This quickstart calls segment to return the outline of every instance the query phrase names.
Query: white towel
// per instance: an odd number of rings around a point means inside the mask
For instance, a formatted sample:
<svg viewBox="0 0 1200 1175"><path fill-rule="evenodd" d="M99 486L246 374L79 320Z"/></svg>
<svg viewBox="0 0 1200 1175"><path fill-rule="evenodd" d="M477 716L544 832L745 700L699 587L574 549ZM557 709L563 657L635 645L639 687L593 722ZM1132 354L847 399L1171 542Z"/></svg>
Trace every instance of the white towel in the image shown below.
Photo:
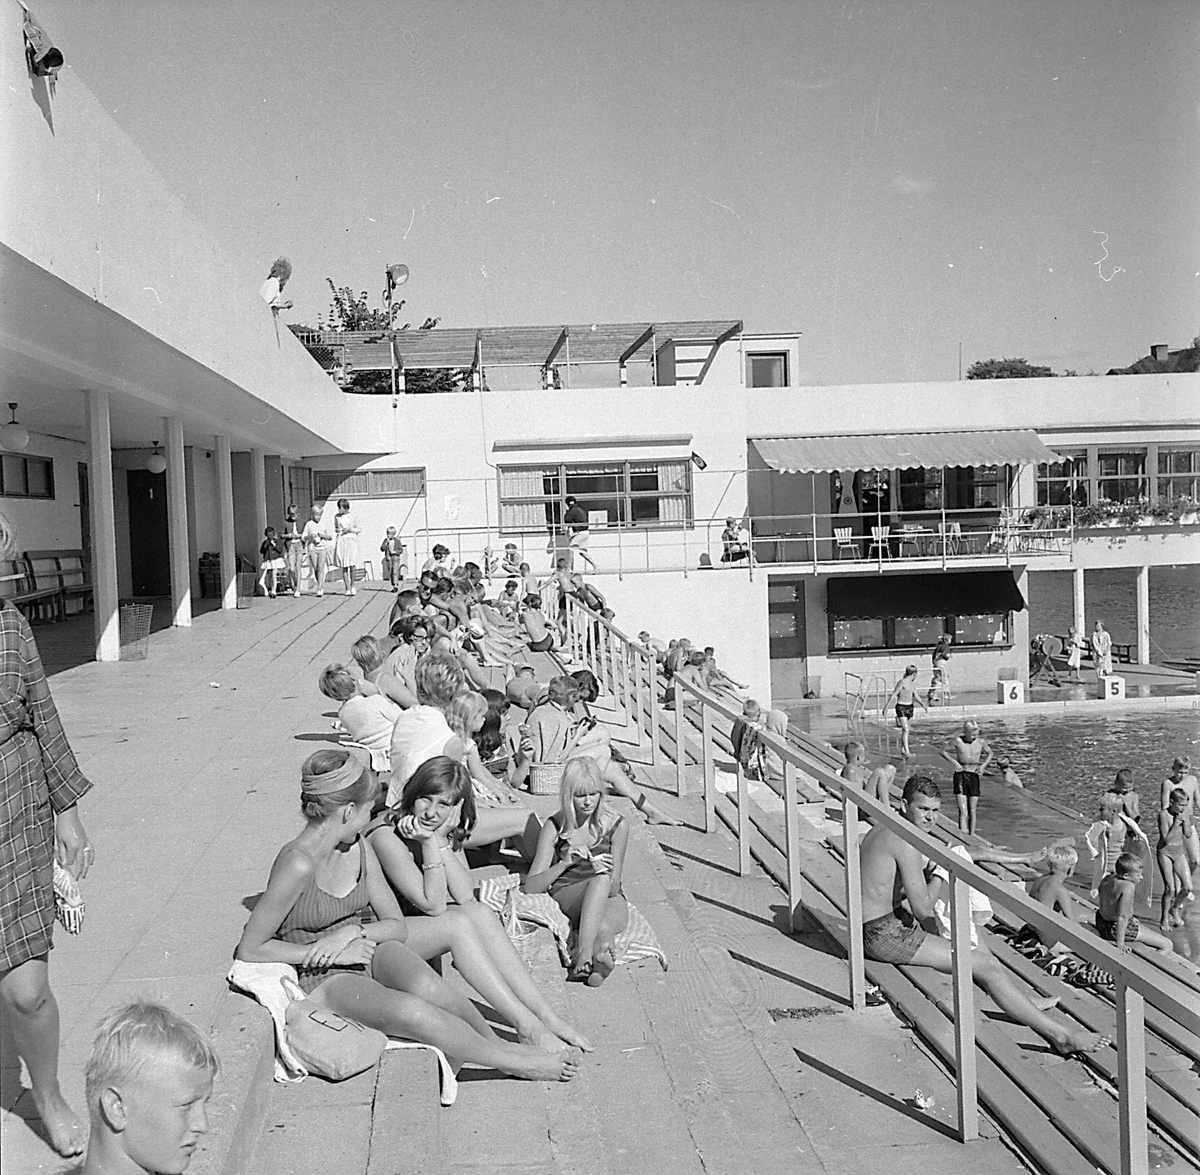
<svg viewBox="0 0 1200 1175"><path fill-rule="evenodd" d="M231 986L255 998L271 1014L275 1035L275 1081L297 1083L308 1076L308 1071L291 1050L286 1037L286 1009L293 999L303 998L295 968L286 963L253 963L234 961L227 978ZM444 1053L438 1047L418 1042L389 1038L387 1049L416 1048L431 1050L437 1059L440 1078L440 1102L447 1107L454 1104L458 1090L457 1079Z"/></svg>

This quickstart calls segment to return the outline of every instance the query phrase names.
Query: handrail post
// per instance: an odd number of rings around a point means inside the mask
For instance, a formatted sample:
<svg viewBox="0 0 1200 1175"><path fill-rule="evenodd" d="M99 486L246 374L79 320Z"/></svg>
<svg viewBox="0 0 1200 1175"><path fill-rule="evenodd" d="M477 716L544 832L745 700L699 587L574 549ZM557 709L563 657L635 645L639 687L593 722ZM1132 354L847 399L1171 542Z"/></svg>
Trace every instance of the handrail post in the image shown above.
<svg viewBox="0 0 1200 1175"><path fill-rule="evenodd" d="M659 702L657 688L657 664L656 659L650 659L648 663L648 676L650 711L651 766L657 766L659 762L660 751L659 742Z"/></svg>
<svg viewBox="0 0 1200 1175"><path fill-rule="evenodd" d="M784 785L785 845L786 853L788 905L788 931L796 934L802 919L801 904L801 885L800 852L796 786L796 766L786 757L783 761Z"/></svg>
<svg viewBox="0 0 1200 1175"><path fill-rule="evenodd" d="M629 664L630 648L627 640L622 640L620 644L621 654L621 695L624 719L624 727L628 736L630 723L630 695Z"/></svg>
<svg viewBox="0 0 1200 1175"><path fill-rule="evenodd" d="M1120 1157L1122 1175L1148 1175L1148 1136L1146 1116L1146 1092L1144 998L1139 992L1130 989L1124 978L1118 972L1116 978L1117 1043L1118 1061L1117 1082L1119 1094Z"/></svg>
<svg viewBox="0 0 1200 1175"><path fill-rule="evenodd" d="M964 1144L979 1138L976 1066L976 1051L971 946L970 887L952 871L950 878L951 947L954 1007L955 1064L959 1138Z"/></svg>
<svg viewBox="0 0 1200 1175"><path fill-rule="evenodd" d="M642 685L642 677L643 655L640 649L635 649L632 667L633 675L634 699L634 731L636 739L636 745L640 750L643 740L643 723L644 719Z"/></svg>
<svg viewBox="0 0 1200 1175"><path fill-rule="evenodd" d="M849 995L852 1008L858 1012L866 1007L866 982L863 950L861 872L858 832L858 808L850 792L847 788L843 793L843 843L849 960Z"/></svg>
<svg viewBox="0 0 1200 1175"><path fill-rule="evenodd" d="M715 772L712 713L707 704L702 701L702 753L705 815L705 833L712 833L716 827L715 798Z"/></svg>
<svg viewBox="0 0 1200 1175"><path fill-rule="evenodd" d="M675 722L674 726L676 762L676 795L681 797L685 794L686 780L686 745L684 729L684 691L676 680L674 687Z"/></svg>
<svg viewBox="0 0 1200 1175"><path fill-rule="evenodd" d="M737 832L739 863L739 876L745 876L751 871L750 837L751 829L749 810L748 782L743 768L739 760L737 767Z"/></svg>

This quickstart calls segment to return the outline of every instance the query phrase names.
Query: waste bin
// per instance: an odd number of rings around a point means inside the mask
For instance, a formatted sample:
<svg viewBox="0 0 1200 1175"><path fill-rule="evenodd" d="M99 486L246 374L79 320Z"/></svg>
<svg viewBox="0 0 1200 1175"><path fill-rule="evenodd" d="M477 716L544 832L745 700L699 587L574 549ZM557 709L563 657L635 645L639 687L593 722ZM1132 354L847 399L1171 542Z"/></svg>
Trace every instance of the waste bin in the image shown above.
<svg viewBox="0 0 1200 1175"><path fill-rule="evenodd" d="M236 608L241 609L247 609L251 607L256 587L256 575L252 572L240 572L236 573L237 587L237 593Z"/></svg>
<svg viewBox="0 0 1200 1175"><path fill-rule="evenodd" d="M219 598L222 594L221 585L221 562L219 552L203 552L199 560L199 574L201 586L201 597L209 599Z"/></svg>
<svg viewBox="0 0 1200 1175"><path fill-rule="evenodd" d="M144 660L148 655L153 608L151 605L135 603L119 606L119 660Z"/></svg>

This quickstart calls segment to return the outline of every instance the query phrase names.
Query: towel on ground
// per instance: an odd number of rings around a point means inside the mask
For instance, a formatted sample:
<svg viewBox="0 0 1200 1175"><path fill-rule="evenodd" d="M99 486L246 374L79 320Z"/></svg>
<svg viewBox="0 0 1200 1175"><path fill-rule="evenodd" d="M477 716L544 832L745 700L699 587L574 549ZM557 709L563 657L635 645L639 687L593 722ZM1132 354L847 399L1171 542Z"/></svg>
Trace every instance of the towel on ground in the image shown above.
<svg viewBox="0 0 1200 1175"><path fill-rule="evenodd" d="M308 1071L291 1050L286 1037L286 1011L293 998L302 998L295 968L286 963L249 963L238 960L234 962L226 979L232 987L256 999L271 1014L275 1036L275 1081L296 1083L308 1076ZM458 1092L457 1079L444 1053L434 1046L416 1042L389 1038L387 1049L416 1048L431 1050L437 1059L440 1078L440 1101L443 1106L453 1106Z"/></svg>

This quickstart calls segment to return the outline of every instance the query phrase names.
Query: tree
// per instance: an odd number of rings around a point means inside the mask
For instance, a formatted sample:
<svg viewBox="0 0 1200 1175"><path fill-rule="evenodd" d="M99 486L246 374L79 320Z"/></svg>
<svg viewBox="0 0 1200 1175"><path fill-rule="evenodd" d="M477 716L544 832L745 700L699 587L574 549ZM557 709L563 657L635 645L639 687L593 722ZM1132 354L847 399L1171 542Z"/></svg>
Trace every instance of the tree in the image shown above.
<svg viewBox="0 0 1200 1175"><path fill-rule="evenodd" d="M966 374L968 380L978 379L1025 378L1053 377L1055 373L1048 367L1029 364L1024 358L1004 358L978 361L971 365Z"/></svg>

